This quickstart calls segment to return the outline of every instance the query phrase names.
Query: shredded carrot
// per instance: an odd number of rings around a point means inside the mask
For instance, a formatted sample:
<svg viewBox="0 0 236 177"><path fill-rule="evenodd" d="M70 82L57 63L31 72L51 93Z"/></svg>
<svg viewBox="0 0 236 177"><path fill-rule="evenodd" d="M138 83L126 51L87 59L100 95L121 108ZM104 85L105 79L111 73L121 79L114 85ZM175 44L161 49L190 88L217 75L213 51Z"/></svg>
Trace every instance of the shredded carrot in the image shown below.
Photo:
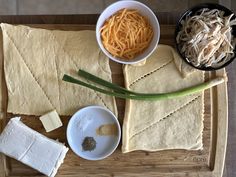
<svg viewBox="0 0 236 177"><path fill-rule="evenodd" d="M109 18L105 22L100 30L102 42L107 51L116 57L119 57L123 59L132 59L136 56L142 53L149 45L153 37L153 31L152 27L147 19L143 16L136 10L132 9L121 9Z"/></svg>

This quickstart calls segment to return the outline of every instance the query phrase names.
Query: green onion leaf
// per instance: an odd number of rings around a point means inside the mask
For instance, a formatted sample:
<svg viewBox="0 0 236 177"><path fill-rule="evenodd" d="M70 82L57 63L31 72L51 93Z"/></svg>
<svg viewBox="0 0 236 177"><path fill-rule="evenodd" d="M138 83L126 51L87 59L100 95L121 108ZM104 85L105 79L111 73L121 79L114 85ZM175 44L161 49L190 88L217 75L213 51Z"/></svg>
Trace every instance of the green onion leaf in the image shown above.
<svg viewBox="0 0 236 177"><path fill-rule="evenodd" d="M108 95L113 96L120 98L126 99L143 100L154 101L158 100L171 99L179 97L185 96L203 91L204 90L212 87L224 82L224 78L222 77L218 77L207 82L194 86L188 88L173 92L165 93L139 93L131 91L117 85L104 80L85 71L81 70L79 70L78 74L88 80L105 87L109 89L109 90L104 89L74 78L70 76L65 74L63 77L64 81L80 85L101 93Z"/></svg>
<svg viewBox="0 0 236 177"><path fill-rule="evenodd" d="M80 76L88 80L103 86L118 92L123 93L133 94L137 94L137 93L130 91L120 86L109 82L103 79L98 77L83 70L79 69L78 74Z"/></svg>

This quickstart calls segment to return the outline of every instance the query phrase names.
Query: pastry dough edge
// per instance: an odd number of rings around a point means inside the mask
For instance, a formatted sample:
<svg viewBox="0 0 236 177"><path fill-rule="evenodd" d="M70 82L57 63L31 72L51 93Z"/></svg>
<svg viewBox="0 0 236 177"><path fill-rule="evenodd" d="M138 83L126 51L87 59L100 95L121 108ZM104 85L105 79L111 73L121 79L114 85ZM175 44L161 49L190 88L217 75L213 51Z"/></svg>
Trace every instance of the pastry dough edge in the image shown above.
<svg viewBox="0 0 236 177"><path fill-rule="evenodd" d="M130 152L129 149L129 141L128 137L129 123L128 124L129 120L129 119L131 111L130 112L131 106L131 101L128 99L126 99L125 106L125 112L124 116L122 130L123 128L122 141L122 153L125 153ZM128 72L126 72L128 65L124 65L126 66L123 66L123 70L124 80L125 87L129 89L128 86L128 77L126 73Z"/></svg>

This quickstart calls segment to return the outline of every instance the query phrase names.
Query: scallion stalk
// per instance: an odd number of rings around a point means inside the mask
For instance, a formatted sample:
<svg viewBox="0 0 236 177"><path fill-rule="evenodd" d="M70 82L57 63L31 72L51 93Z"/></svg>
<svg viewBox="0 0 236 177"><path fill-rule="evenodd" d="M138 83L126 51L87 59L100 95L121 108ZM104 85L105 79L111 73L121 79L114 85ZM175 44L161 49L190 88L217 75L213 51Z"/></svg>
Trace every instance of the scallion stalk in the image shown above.
<svg viewBox="0 0 236 177"><path fill-rule="evenodd" d="M79 69L78 74L80 76L86 79L95 83L104 86L102 87L106 87L113 90L115 92L121 93L125 93L133 95L147 95L144 93L140 93L129 90L118 85L107 81L92 74L85 71L81 69ZM151 95L153 94L148 94ZM155 93L154 95L156 95Z"/></svg>
<svg viewBox="0 0 236 177"><path fill-rule="evenodd" d="M194 86L188 88L173 92L165 93L141 93L133 92L114 84L106 81L100 78L99 77L99 81L94 81L95 78L94 75L90 81L93 81L98 84L106 87L112 90L106 90L93 85L74 78L70 76L65 74L63 77L64 81L80 85L89 88L93 90L107 95L114 96L119 98L128 99L141 100L154 101L158 100L171 99L179 97L186 96L192 94L197 93L212 87L222 83L224 82L224 78L222 77L218 77L207 82ZM84 77L89 80L87 76ZM86 73L87 72L83 73L86 74Z"/></svg>
<svg viewBox="0 0 236 177"><path fill-rule="evenodd" d="M126 89L118 85L107 81L94 75L87 72L81 69L79 69L78 74L80 76L88 80L103 86L113 90L114 91L122 93L135 94L140 94Z"/></svg>

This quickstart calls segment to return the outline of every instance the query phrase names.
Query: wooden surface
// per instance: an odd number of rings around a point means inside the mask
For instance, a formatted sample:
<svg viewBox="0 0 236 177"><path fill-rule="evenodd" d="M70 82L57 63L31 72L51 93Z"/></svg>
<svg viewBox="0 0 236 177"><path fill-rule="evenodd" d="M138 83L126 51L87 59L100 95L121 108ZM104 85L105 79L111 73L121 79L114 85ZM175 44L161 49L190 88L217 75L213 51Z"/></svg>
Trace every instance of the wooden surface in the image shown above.
<svg viewBox="0 0 236 177"><path fill-rule="evenodd" d="M204 150L200 151L171 150L152 153L143 152L139 151L126 154L122 154L119 147L117 151L111 156L104 160L96 162L87 161L79 158L70 151L67 156L64 163L59 170L58 176L91 176L99 173L102 176L128 176L132 175L138 176L142 176L146 175L151 176L214 176L218 177L221 176L224 162L225 149L227 134L227 94L226 85L223 84L205 92L204 130L203 135ZM23 176L21 175L33 176L40 175L35 171L10 158L5 159L2 155L2 162L0 168L0 172L6 172L6 176ZM63 128L57 130L46 134L39 120L35 117L24 116L23 121L29 126L38 131L43 133L47 136L55 139L58 138L62 141L65 141L65 133L66 125L68 121L67 117L62 118L64 124ZM161 43L166 44L173 45L173 36L174 26L161 26ZM35 25L33 26L54 29L76 30L87 29L87 26L69 25ZM114 82L123 85L123 79L121 65L111 62ZM117 102L119 113L119 120L122 124L124 109L124 100L117 100ZM224 69L218 72L209 74L209 77L215 77L215 75L224 75ZM5 121L14 115L8 114L7 113Z"/></svg>

